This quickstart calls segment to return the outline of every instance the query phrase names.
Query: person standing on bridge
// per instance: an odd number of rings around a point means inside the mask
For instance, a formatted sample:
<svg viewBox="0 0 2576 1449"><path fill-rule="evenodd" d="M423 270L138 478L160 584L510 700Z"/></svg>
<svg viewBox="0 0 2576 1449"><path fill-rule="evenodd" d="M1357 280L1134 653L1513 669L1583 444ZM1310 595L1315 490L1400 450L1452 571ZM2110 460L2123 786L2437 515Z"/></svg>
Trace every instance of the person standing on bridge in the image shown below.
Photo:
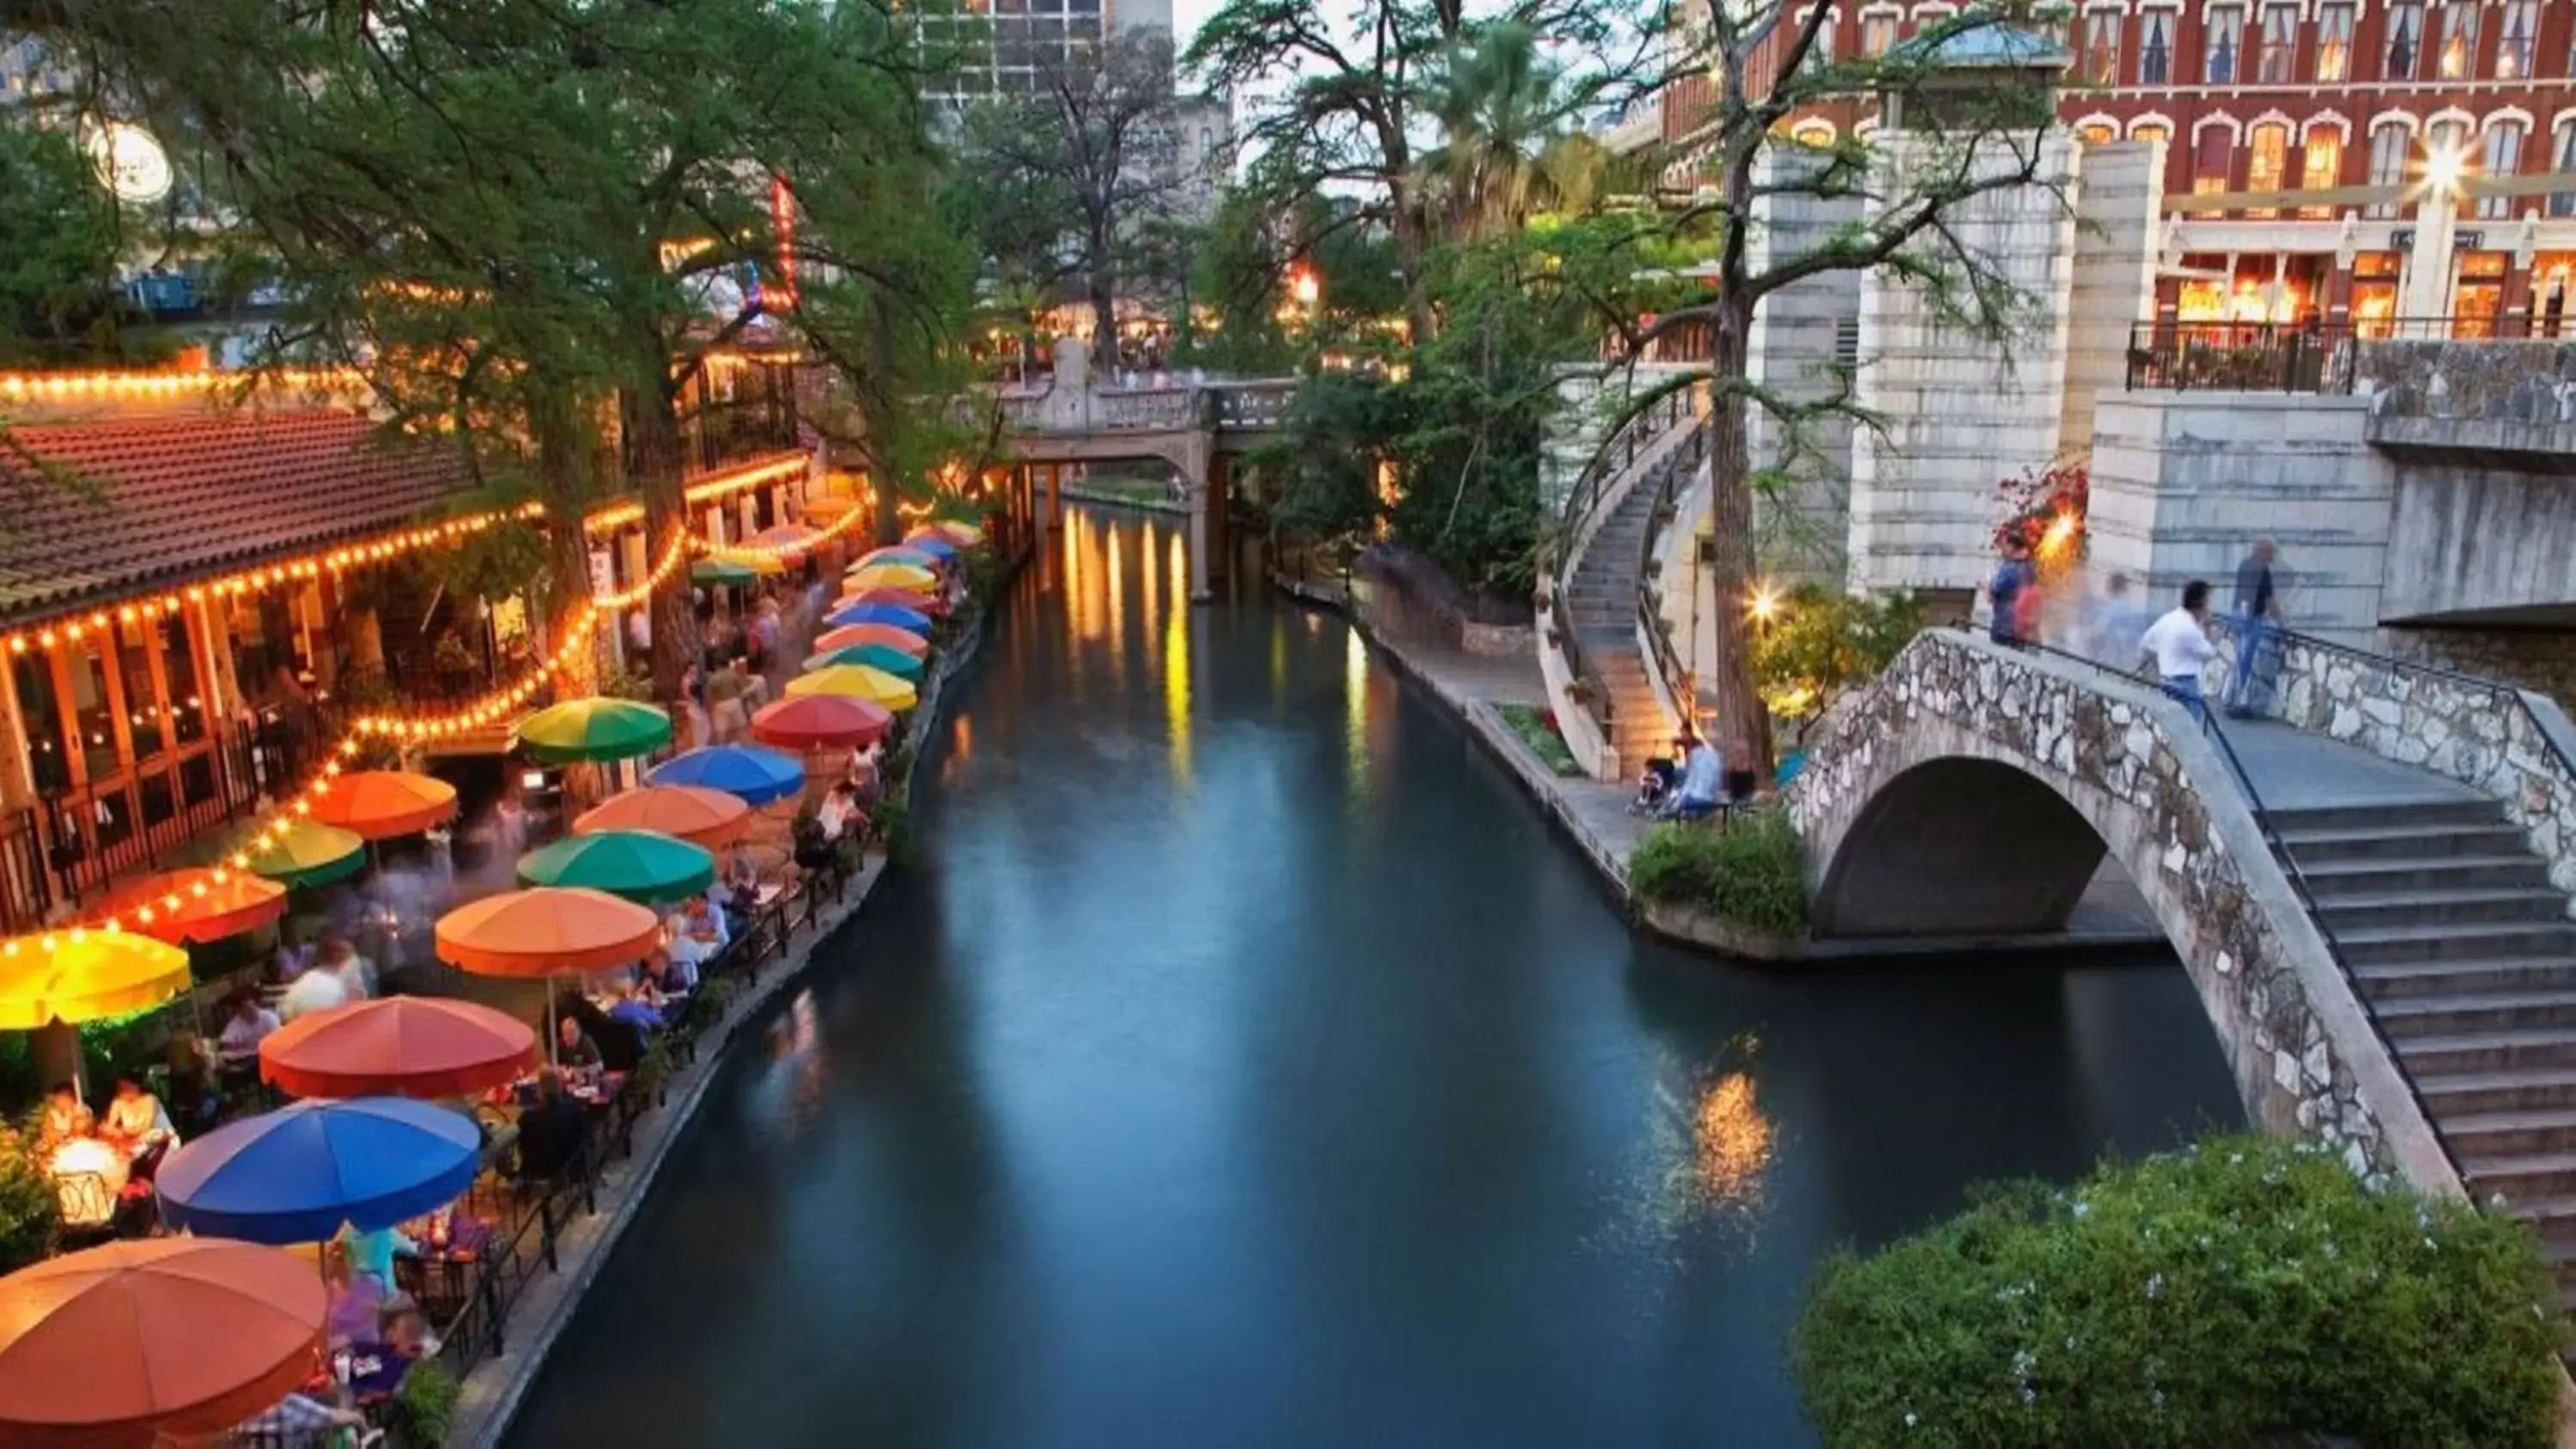
<svg viewBox="0 0 2576 1449"><path fill-rule="evenodd" d="M2147 631L2140 643L2141 652L2153 655L2163 691L2186 705L2197 720L2207 720L2206 704L2201 687L2201 670L2217 653L2206 631L2210 586L2205 580L2193 580L2185 585L2179 606L2159 618Z"/></svg>
<svg viewBox="0 0 2576 1449"><path fill-rule="evenodd" d="M1992 611L1989 626L1990 637L1997 643L2016 646L2034 641L2038 596L2038 579L2026 546L2017 537L2003 545L2004 558L1988 586Z"/></svg>
<svg viewBox="0 0 2576 1449"><path fill-rule="evenodd" d="M2234 608L2237 655L2226 706L2230 716L2245 717L2260 713L2261 695L2269 681L2262 656L2278 623L2279 611L2274 565L2277 547L2269 537L2257 540L2236 571Z"/></svg>

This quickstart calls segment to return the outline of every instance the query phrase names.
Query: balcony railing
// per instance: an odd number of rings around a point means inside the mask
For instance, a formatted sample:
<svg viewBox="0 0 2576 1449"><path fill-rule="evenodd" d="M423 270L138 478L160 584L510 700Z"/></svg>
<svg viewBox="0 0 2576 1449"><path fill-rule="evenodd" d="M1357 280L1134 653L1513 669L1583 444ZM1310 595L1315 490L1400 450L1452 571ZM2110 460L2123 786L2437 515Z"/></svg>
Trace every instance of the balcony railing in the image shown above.
<svg viewBox="0 0 2576 1449"><path fill-rule="evenodd" d="M2133 324L2127 360L2127 390L2201 390L2341 394L2353 391L2359 345L2378 342L2430 341L2472 343L2520 341L2533 336L2530 318L2491 318L2370 319L2347 323L2163 322Z"/></svg>
<svg viewBox="0 0 2576 1449"><path fill-rule="evenodd" d="M777 396L705 405L686 416L682 423L683 468L691 476L704 475L799 447L798 418L792 395L783 392Z"/></svg>

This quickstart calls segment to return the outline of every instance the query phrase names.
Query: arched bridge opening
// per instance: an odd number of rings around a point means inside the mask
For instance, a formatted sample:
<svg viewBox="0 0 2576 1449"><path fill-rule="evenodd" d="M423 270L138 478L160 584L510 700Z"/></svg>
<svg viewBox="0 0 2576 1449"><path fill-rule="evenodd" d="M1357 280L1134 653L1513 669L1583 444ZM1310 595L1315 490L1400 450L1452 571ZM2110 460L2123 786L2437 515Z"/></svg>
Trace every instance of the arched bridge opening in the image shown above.
<svg viewBox="0 0 2576 1449"><path fill-rule="evenodd" d="M1831 938L1895 937L1964 939L2060 934L2100 868L2107 846L2092 824L2055 789L2016 765L1972 757L1944 757L1917 764L1891 779L1859 810L1823 871L1813 899L1816 934Z"/></svg>

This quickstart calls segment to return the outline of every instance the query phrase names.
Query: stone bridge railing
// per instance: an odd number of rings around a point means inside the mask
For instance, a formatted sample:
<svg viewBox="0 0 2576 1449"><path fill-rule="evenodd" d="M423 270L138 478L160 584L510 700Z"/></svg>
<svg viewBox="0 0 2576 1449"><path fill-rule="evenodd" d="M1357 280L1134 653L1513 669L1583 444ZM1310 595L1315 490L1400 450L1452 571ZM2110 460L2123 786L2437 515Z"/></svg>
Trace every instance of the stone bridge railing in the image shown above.
<svg viewBox="0 0 2576 1449"><path fill-rule="evenodd" d="M2065 861L1978 843L1977 832L2018 817L2046 823L2062 800L2124 866L2182 961L2220 1038L2250 1116L2272 1132L2305 1136L2337 1151L2357 1172L2401 1174L2421 1188L2457 1196L2460 1183L2410 1088L2268 845L2262 822L2227 759L2181 707L2120 677L2057 657L2017 651L1956 630L1921 634L1853 704L1849 715L1785 794L1786 805L1806 841L1821 919L1841 907L1868 906L1882 924L1914 900L1927 915L1942 911L1945 880L1993 898L2018 882L1986 878L2025 862L2033 872L2089 877L2098 856ZM1964 787L1936 810L1921 808L1943 792L1922 787L1950 770ZM1896 899L1858 903L1847 898L1870 881ZM2063 879L2030 889L2064 890Z"/></svg>
<svg viewBox="0 0 2576 1449"><path fill-rule="evenodd" d="M2360 343L2352 390L2370 399L2369 441L2388 449L2477 454L2536 454L2561 458L2576 456L2576 341L2386 340Z"/></svg>
<svg viewBox="0 0 2576 1449"><path fill-rule="evenodd" d="M1130 388L1004 390L995 395L1005 428L1014 432L1082 434L1211 430L1274 430L1281 426L1297 386L1292 378L1245 381L1179 382L1161 386Z"/></svg>

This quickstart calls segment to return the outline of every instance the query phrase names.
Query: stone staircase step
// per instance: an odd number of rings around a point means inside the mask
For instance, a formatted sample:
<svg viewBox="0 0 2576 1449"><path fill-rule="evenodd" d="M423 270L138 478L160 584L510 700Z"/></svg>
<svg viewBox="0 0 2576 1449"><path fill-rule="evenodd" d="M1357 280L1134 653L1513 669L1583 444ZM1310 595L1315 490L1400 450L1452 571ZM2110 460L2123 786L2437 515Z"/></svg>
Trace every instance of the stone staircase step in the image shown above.
<svg viewBox="0 0 2576 1449"><path fill-rule="evenodd" d="M2454 1114L2465 1115L2565 1109L2576 1112L2576 1069L2542 1067L2427 1076L2418 1073L2413 1080L2431 1118L2447 1126Z"/></svg>
<svg viewBox="0 0 2576 1449"><path fill-rule="evenodd" d="M2337 862L2400 858L2528 855L2528 844L2521 831L2509 825L2491 822L2482 824L2424 824L2393 832L2385 827L2341 827L2280 832L2290 853L2304 868L2327 866Z"/></svg>
<svg viewBox="0 0 2576 1449"><path fill-rule="evenodd" d="M2268 809L2266 817L2283 837L2368 828L2407 832L2431 825L2494 825L2502 822L2502 805L2487 797Z"/></svg>
<svg viewBox="0 0 2576 1449"><path fill-rule="evenodd" d="M2379 1003L2458 993L2484 993L2576 987L2576 957L2531 956L2354 966L2353 975L2363 997L2376 1008Z"/></svg>
<svg viewBox="0 0 2576 1449"><path fill-rule="evenodd" d="M2576 990L2451 995L2408 998L2373 1003L2371 1009L2386 1034L2403 1054L2406 1039L2421 1037L2448 1037L2483 1032L2555 1027L2576 1028Z"/></svg>
<svg viewBox="0 0 2576 1449"><path fill-rule="evenodd" d="M2299 859L2300 872L2320 904L2335 903L2347 897L2430 890L2548 889L2547 867L2529 853L2422 856L2363 857L2315 863Z"/></svg>
<svg viewBox="0 0 2576 1449"><path fill-rule="evenodd" d="M2440 1133L2456 1159L2485 1161L2556 1154L2576 1147L2576 1108L2538 1108L2452 1115L2441 1123Z"/></svg>
<svg viewBox="0 0 2576 1449"><path fill-rule="evenodd" d="M2522 1071L2556 1070L2576 1071L2576 1029L2533 1028L2529 1029L2406 1038L2397 1050L2411 1076L2418 1082L2434 1077Z"/></svg>
<svg viewBox="0 0 2576 1449"><path fill-rule="evenodd" d="M2554 1267L2565 1267L2576 1253L2576 1194L2518 1199L2506 1198L2505 1209L2508 1215L2532 1226ZM2488 1206L2489 1199L2480 1199L2480 1206Z"/></svg>
<svg viewBox="0 0 2576 1449"><path fill-rule="evenodd" d="M2469 1193L2480 1204L2499 1193L2509 1203L2576 1195L2576 1153L2556 1153L2504 1154L2491 1157L2473 1157L2456 1153Z"/></svg>
<svg viewBox="0 0 2576 1449"><path fill-rule="evenodd" d="M2497 891L2465 890L2403 891L2379 895L2352 895L2322 898L2317 901L2318 914L2339 934L2347 929L2365 930L2383 926L2483 923L2567 921L2567 898L2550 889Z"/></svg>
<svg viewBox="0 0 2576 1449"><path fill-rule="evenodd" d="M2508 921L2376 927L2334 931L2334 943L2346 961L2356 967L2369 964L2510 957L2576 955L2576 924Z"/></svg>

